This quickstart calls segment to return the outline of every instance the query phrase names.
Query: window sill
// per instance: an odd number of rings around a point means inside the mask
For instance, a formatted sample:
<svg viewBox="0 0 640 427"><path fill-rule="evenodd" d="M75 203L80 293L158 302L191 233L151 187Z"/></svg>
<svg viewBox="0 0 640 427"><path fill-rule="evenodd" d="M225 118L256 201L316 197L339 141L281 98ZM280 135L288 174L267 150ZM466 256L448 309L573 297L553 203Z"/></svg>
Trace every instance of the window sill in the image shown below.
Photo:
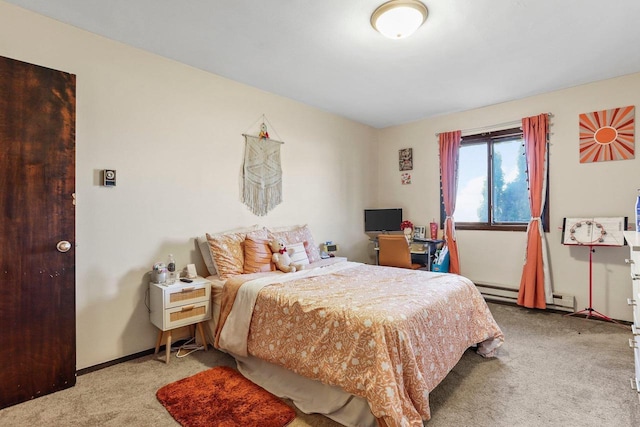
<svg viewBox="0 0 640 427"><path fill-rule="evenodd" d="M522 224L514 225L496 225L482 224L460 223L456 222L455 226L456 230L473 230L496 231L506 231L527 232L527 225L520 225Z"/></svg>

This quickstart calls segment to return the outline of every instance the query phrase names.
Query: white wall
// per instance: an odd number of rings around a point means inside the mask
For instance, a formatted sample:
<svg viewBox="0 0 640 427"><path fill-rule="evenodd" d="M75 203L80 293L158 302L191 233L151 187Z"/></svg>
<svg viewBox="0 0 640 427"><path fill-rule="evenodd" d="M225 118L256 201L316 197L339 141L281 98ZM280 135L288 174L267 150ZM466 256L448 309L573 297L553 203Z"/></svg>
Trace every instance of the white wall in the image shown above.
<svg viewBox="0 0 640 427"><path fill-rule="evenodd" d="M416 224L428 224L432 218L439 218L439 161L436 132L471 129L519 120L523 117L549 112L554 115L550 120L550 231L547 235L554 291L576 296L578 311L588 306L588 248L563 246L560 242L562 221L565 217L600 216L628 216L633 224L635 200L640 183L640 159L583 164L579 163L578 145L579 141L578 116L582 113L640 104L640 73L483 108L424 120L380 131L378 192L381 204L405 207L405 216ZM518 289L520 281L526 236L524 232L458 231L462 273L478 283L491 283ZM593 308L616 319L632 320L632 313L625 300L632 295L628 267L623 261L628 257L628 247L597 249L593 257ZM414 165L411 185L401 185L397 163L399 148L414 147Z"/></svg>
<svg viewBox="0 0 640 427"><path fill-rule="evenodd" d="M568 248L559 243L563 216L630 216L639 181L638 159L594 164L578 164L578 113L637 104L640 100L640 74L628 76L448 116L433 118L382 130L376 130L289 100L84 32L0 1L0 55L77 74L77 161L76 170L77 214L76 253L77 293L77 365L79 369L154 347L156 330L150 325L144 302L147 271L154 262L173 252L180 266L194 262L204 274L203 264L194 242L196 235L257 223L269 226L309 223L317 241L333 240L340 243L342 253L357 261L370 261L362 225L362 210L366 207L404 207L406 218L424 226L439 215L439 169L436 132L481 127L551 111L551 231L548 235L554 290L578 297L578 310L587 306L588 254L585 248ZM243 152L243 133L256 122L264 113L283 141L284 202L262 219L253 215L239 201L239 176ZM476 281L518 287L524 250L524 233L510 232L458 231L463 274ZM631 312L625 303L630 291L628 267L624 263L628 248L602 248L594 256L594 308L616 318L631 320ZM413 184L401 186L397 149L414 148ZM117 188L99 187L99 170L107 168L118 170Z"/></svg>
<svg viewBox="0 0 640 427"><path fill-rule="evenodd" d="M362 224L363 208L376 205L377 159L376 130L289 100L102 38L0 1L0 55L72 73L77 76L76 192L77 368L81 369L154 347L156 331L149 322L144 300L147 281L145 274L155 261L164 261L168 253L174 253L179 267L195 262L203 275L206 271L193 239L199 235L257 223L272 226L308 223L318 243L329 239L340 243L341 254L363 262L367 257L367 243ZM271 125L270 136L283 139L282 156L284 202L265 217L255 217L239 200L239 178L244 146L243 132L257 131L258 120L264 113ZM117 169L117 188L100 187L98 171L108 168Z"/></svg>

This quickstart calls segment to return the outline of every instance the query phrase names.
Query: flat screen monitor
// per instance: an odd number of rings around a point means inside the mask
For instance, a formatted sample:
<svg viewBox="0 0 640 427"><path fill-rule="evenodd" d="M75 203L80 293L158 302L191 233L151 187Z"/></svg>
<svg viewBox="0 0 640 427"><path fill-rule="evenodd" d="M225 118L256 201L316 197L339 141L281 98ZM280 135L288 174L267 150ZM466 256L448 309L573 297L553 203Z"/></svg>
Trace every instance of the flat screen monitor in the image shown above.
<svg viewBox="0 0 640 427"><path fill-rule="evenodd" d="M380 232L401 231L400 227L403 219L402 214L402 208L395 208L391 209L364 209L364 222L365 232Z"/></svg>

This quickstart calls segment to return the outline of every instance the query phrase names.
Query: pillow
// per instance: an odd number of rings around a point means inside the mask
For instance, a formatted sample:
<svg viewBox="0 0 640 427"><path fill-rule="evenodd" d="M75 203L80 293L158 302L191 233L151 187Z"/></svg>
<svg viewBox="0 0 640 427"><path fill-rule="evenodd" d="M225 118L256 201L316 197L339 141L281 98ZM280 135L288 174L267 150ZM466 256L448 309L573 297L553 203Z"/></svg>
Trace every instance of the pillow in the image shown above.
<svg viewBox="0 0 640 427"><path fill-rule="evenodd" d="M296 243L305 243L305 249L309 262L315 262L321 260L318 246L316 245L308 225L305 225L288 229L279 229L269 230L269 239L277 238L281 238L290 245Z"/></svg>
<svg viewBox="0 0 640 427"><path fill-rule="evenodd" d="M243 273L250 273L275 271L275 266L272 261L272 253L268 244L269 240L247 236L244 242L244 262Z"/></svg>
<svg viewBox="0 0 640 427"><path fill-rule="evenodd" d="M268 234L263 228L249 233L243 232L211 236L213 235L206 234L213 260L220 279L225 279L234 275L243 274L244 268L244 251L243 247L244 241L247 236L266 239Z"/></svg>
<svg viewBox="0 0 640 427"><path fill-rule="evenodd" d="M306 265L310 264L308 257L306 252L304 243L296 243L294 244L288 244L286 249L293 249L293 254L289 257L291 257L292 263Z"/></svg>
<svg viewBox="0 0 640 427"><path fill-rule="evenodd" d="M233 234L214 236L207 234L207 238L218 275L222 279L226 279L231 276L243 273L243 269L244 257L242 247L245 237L241 232L237 234Z"/></svg>
<svg viewBox="0 0 640 427"><path fill-rule="evenodd" d="M210 275L216 275L216 270L215 266L210 249L208 241L206 236L197 236L198 247L200 250L202 256L207 269Z"/></svg>
<svg viewBox="0 0 640 427"><path fill-rule="evenodd" d="M199 236L197 239L198 245L204 261L208 271L210 275L216 275L216 268L210 248L210 246L206 236ZM242 232L246 233L257 230L260 230L260 226L256 224L250 227L239 228L215 234L211 234L211 236L218 236L227 234L242 233Z"/></svg>

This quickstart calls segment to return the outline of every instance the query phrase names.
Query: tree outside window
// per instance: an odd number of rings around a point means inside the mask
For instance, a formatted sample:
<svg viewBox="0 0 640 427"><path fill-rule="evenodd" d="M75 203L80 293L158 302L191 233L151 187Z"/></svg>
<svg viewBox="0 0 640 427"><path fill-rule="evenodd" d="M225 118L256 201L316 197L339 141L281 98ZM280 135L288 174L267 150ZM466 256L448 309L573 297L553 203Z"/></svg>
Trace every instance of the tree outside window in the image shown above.
<svg viewBox="0 0 640 427"><path fill-rule="evenodd" d="M454 217L457 229L512 230L525 230L531 217L529 200L527 176L522 131L518 128L462 137L463 138L459 152L458 173L458 185ZM548 230L548 214L543 219L544 227Z"/></svg>

